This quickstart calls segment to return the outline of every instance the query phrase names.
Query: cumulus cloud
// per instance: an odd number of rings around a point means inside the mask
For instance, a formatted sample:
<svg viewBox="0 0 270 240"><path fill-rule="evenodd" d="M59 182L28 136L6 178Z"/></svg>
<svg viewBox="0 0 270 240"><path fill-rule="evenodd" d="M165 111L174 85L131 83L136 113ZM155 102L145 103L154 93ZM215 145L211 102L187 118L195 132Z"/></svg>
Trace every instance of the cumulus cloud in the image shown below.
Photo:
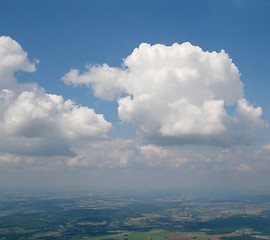
<svg viewBox="0 0 270 240"><path fill-rule="evenodd" d="M118 113L120 120L133 124L137 127L143 138L149 142L163 144L180 144L187 143L229 145L240 143L249 143L257 137L259 130L266 125L261 119L262 113L262 108L252 106L244 97L243 85L238 69L224 50L220 52L205 52L199 47L186 43L167 46L161 44L151 45L144 43L137 48L124 60L122 68L111 67L106 64L90 66L81 74L76 68L69 71L62 79L67 84L79 85L84 84L92 87L96 96L104 100L118 100ZM228 107L236 109L232 114L227 111Z"/></svg>
<svg viewBox="0 0 270 240"><path fill-rule="evenodd" d="M50 137L57 138L74 139L84 137L104 137L111 126L100 114L96 114L93 109L88 109L90 108L76 106L75 103L70 100L64 101L62 96L48 94L41 90L37 91L24 91L13 100L9 105L3 116L1 130L9 134L27 137Z"/></svg>
<svg viewBox="0 0 270 240"><path fill-rule="evenodd" d="M147 165L153 168L172 168L177 169L183 167L184 164L192 161L192 159L190 155L189 157L183 152L185 151L180 152L174 149L170 149L158 146L151 144L147 145L145 145L140 147L140 152L142 161L147 163ZM191 159L188 158L190 157Z"/></svg>
<svg viewBox="0 0 270 240"><path fill-rule="evenodd" d="M63 81L68 85L73 85L77 86L86 84L84 85L90 86L90 84L93 86L96 96L100 97L105 100L112 100L122 92L123 88L121 83L124 79L125 75L123 71L120 69L110 67L106 64L100 66L99 65L95 66L91 66L87 67L91 72L87 71L82 74L79 73L79 70L75 69L71 69L69 73L68 73L63 77ZM101 69L102 67L102 71L100 71ZM122 76L123 78L119 77Z"/></svg>
<svg viewBox="0 0 270 240"><path fill-rule="evenodd" d="M0 65L0 87L3 89L8 88L6 89L18 87L17 86L17 81L15 77L14 76L14 72L21 70L27 72L33 72L37 69L35 65L39 62L36 59L33 63L29 62L27 54L21 47L18 43L9 37L4 36L0 36L0 60L1 58Z"/></svg>
<svg viewBox="0 0 270 240"><path fill-rule="evenodd" d="M259 130L264 127L268 127L267 126L261 119L262 113L263 113L261 107L254 107L245 99L241 99L238 103L236 109L236 116L237 116L235 124L236 124L236 131L244 133L243 134L239 136L243 136L246 139L251 139L249 140L255 139L257 135Z"/></svg>
<svg viewBox="0 0 270 240"><path fill-rule="evenodd" d="M113 139L115 140L108 140L96 142L86 143L77 148L76 149L76 157L72 158L68 160L67 165L71 167L80 166L95 168L108 169L123 168L130 167L133 161L137 159L139 154L138 147L133 140Z"/></svg>
<svg viewBox="0 0 270 240"><path fill-rule="evenodd" d="M193 154L189 151L182 150L157 146L152 144L140 146L136 141L129 139L116 139L112 140L108 140L96 142L91 144L87 143L75 149L77 155L67 160L67 165L70 167L82 167L105 169L128 169L139 170L162 169L180 169L186 164L190 164L195 158Z"/></svg>
<svg viewBox="0 0 270 240"><path fill-rule="evenodd" d="M76 155L75 157L71 158L67 161L67 165L71 167L87 167L105 169L132 169L134 170L165 169L179 169L186 163L192 162L193 156L191 156L189 151L180 150L157 146L152 144L140 146L137 142L131 139L111 139L113 140L108 140L91 143L92 144L87 143L75 149Z"/></svg>
<svg viewBox="0 0 270 240"><path fill-rule="evenodd" d="M23 84L18 82L13 73L19 71L34 72L36 68L35 65L38 61L30 63L25 52L18 43L9 37L0 37L0 111L1 115L0 120L0 137L1 145L6 147L0 149L5 152L15 153L16 151L21 154L32 155L42 155L46 156L53 155L74 155L74 152L70 149L69 145L73 140L88 139L98 139L106 137L107 134L111 127L111 123L107 122L102 114L96 114L94 110L87 107L79 106L74 102L70 100L64 100L62 96L46 93L45 90L39 87L35 84ZM12 143L6 144L12 138Z"/></svg>

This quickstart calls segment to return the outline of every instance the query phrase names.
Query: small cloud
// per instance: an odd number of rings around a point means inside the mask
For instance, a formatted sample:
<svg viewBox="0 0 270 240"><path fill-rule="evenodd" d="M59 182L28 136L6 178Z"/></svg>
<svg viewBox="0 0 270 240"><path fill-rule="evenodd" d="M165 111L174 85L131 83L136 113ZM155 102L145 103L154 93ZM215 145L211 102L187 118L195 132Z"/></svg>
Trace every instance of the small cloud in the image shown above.
<svg viewBox="0 0 270 240"><path fill-rule="evenodd" d="M270 151L270 143L266 143L263 147L263 150L268 151Z"/></svg>
<svg viewBox="0 0 270 240"><path fill-rule="evenodd" d="M251 170L250 166L246 165L248 164L241 163L240 165L235 168L240 172L247 172Z"/></svg>

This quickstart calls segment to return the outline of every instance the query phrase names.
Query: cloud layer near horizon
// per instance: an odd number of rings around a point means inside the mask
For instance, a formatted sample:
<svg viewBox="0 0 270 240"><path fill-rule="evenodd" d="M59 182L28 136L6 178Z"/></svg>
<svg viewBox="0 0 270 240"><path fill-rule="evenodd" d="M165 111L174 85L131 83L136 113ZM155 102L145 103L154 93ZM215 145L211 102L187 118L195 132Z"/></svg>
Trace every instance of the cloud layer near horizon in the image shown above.
<svg viewBox="0 0 270 240"><path fill-rule="evenodd" d="M102 115L96 114L94 110L89 108L76 105L76 103L70 100L64 100L62 96L46 93L45 90L34 84L23 84L18 82L14 76L14 72L21 71L33 72L36 70L35 63L29 62L27 54L18 43L9 37L0 37L0 112L1 116L0 123L0 140L2 143L1 151L23 154L30 155L65 155L73 153L68 147L70 140L87 139L99 139L106 136L111 127L111 123L107 122Z"/></svg>
<svg viewBox="0 0 270 240"><path fill-rule="evenodd" d="M71 69L62 79L66 84L79 85L84 84L92 87L96 96L104 100L118 100L118 115L121 120L136 126L140 134L146 142L158 144L200 144L221 145L248 144L257 138L259 130L266 126L261 119L262 111L261 107L254 107L244 97L243 83L240 79L240 73L224 50L220 52L205 52L199 47L186 43L167 46L161 44L151 45L143 43L138 47L123 61L123 68L111 67L106 64L90 66L82 74L76 69ZM233 109L233 113L229 114L228 108Z"/></svg>

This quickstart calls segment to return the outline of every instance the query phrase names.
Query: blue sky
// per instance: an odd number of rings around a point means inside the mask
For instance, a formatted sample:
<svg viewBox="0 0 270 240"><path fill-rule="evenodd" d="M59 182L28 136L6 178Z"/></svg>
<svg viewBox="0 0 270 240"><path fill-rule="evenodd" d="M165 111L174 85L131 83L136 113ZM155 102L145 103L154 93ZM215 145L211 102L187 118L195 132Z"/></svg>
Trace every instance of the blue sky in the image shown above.
<svg viewBox="0 0 270 240"><path fill-rule="evenodd" d="M24 52L28 52L28 61L33 64L35 58L40 61L31 72L13 70L18 86L11 88L15 95L13 103L2 111L2 122L8 122L11 115L19 125L2 124L1 148L3 171L2 177L3 187L16 186L18 178L23 186L32 186L32 179L37 179L36 175L45 176L35 186L77 186L88 188L86 182L90 181L89 187L133 187L140 188L140 179L144 179L147 188L194 188L209 184L221 173L221 180L213 188L238 186L248 188L265 187L269 168L270 134L267 126L270 122L268 89L269 89L268 73L270 68L268 57L270 52L269 44L270 40L270 2L266 0L204 1L163 1L77 0L53 1L29 0L25 1L13 0L2 0L0 12L0 35L10 37L6 44L16 41ZM180 112L169 119L160 122L151 120L153 124L148 124L148 119L136 119L142 112L142 105L136 105L138 111L120 113L117 109L121 104L117 101L125 96L130 96L140 100L142 95L136 95L139 88L143 88L147 77L136 85L137 77L144 79L144 75L135 71L126 76L135 87L129 88L120 83L116 86L102 86L102 92L105 88L110 92L117 88L120 95L112 101L106 101L103 93L98 95L96 87L100 79L92 80L93 69L84 67L98 65L98 77L106 71L102 64L110 66L112 71L122 69L123 59L127 58L141 43L158 44L170 46L176 42L180 45L186 41L201 48L198 56L206 56L206 52L219 52L224 49L238 69L243 88L243 95L254 113L244 119L243 114L235 114L236 106L244 108L248 106L235 102L224 107L229 115L228 121L239 120L241 127L226 125L224 134L216 134L217 128L206 121L214 135L203 137L207 131L196 130L200 116L191 123L195 133L185 133L180 129L168 129L178 120L187 121L181 118L181 108L189 105L179 105ZM46 103L47 94L56 94L66 100L71 99L75 107L68 110L75 115L83 118L92 117L90 122L72 122L73 115L69 117L68 123L57 122L62 116L52 116L52 125L47 124L43 118L37 122L27 116L22 116L23 124L19 122L17 113L23 106L26 95L21 95L25 91L34 92L34 101L43 103L39 105L31 105L36 112ZM232 82L215 100L222 100L237 88ZM161 97L160 101L153 100L153 108L158 101L164 107L172 103L157 89L157 97ZM49 133L64 128L69 130L59 137L42 133L41 128L48 128ZM88 127L100 120L96 133L84 129L80 130L77 124ZM239 140L228 131L243 131L245 141ZM65 77L73 68L80 72L76 78ZM154 60L145 64L143 69L153 68L157 64ZM81 84L77 83L84 73L90 80ZM93 108L96 114L103 114L103 119L95 120L96 116L88 110ZM29 82L37 84L39 90L24 86ZM147 112L158 117L163 114L148 108ZM199 87L187 85L188 89L193 88L197 95L201 94ZM187 96L190 105L195 97L192 92ZM169 179L164 183L158 183L161 176ZM33 146L28 148L20 145L21 141ZM122 184L127 175L131 178L130 182ZM255 130L246 138L247 129ZM226 180L235 178L239 185ZM160 125L158 132L150 127ZM262 111L262 115L255 111L258 106ZM252 176L258 180L246 182ZM143 89L147 95L152 88ZM54 141L58 150L52 147ZM165 56L164 65L169 60ZM115 77L121 82L120 75ZM166 85L160 85L166 91ZM79 115L74 111L79 108ZM42 88L44 93L37 92ZM62 110L66 114L65 105ZM238 158L232 160L237 153ZM192 60L187 60L193 66ZM23 152L20 148L28 149ZM187 180L192 183L184 184Z"/></svg>

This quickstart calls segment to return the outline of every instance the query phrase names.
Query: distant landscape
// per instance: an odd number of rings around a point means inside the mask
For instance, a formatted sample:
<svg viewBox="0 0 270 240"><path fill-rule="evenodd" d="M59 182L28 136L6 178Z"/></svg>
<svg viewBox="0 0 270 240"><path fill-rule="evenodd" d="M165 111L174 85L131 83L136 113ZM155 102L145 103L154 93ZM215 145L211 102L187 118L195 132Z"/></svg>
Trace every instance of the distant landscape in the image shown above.
<svg viewBox="0 0 270 240"><path fill-rule="evenodd" d="M174 240L184 240L195 239L199 240L236 239L270 239L270 194L234 194L227 196L198 195L175 193L130 193L124 192L112 193L108 192L92 193L74 193L26 194L11 192L2 195L0 201L0 239L78 239L109 240L159 240L163 239Z"/></svg>
<svg viewBox="0 0 270 240"><path fill-rule="evenodd" d="M255 240L270 240L270 31L270 0L47 0L0 0L0 240Z"/></svg>

